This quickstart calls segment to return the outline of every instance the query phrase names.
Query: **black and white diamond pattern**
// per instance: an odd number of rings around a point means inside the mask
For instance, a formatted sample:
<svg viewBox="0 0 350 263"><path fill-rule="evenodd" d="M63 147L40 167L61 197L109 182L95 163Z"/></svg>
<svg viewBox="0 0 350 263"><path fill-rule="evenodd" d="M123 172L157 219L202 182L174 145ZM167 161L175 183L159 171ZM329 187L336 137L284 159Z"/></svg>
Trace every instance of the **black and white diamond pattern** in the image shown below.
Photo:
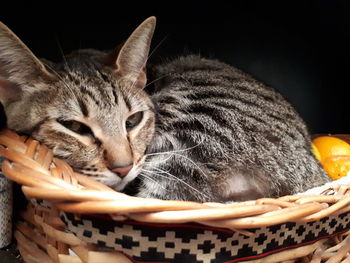
<svg viewBox="0 0 350 263"><path fill-rule="evenodd" d="M62 213L61 217L66 224L68 229L81 239L87 242L97 244L111 248L129 255L135 261L152 262L205 263L234 262L241 262L248 259L259 258L269 255L275 252L309 244L337 233L348 230L350 226L349 218L350 213L343 214L336 217L328 217L315 222L305 223L287 223L256 229L249 229L254 235L244 236L231 230L208 227L197 224L150 224L131 221L121 222L114 221L108 217L85 215L78 220L72 214Z"/></svg>

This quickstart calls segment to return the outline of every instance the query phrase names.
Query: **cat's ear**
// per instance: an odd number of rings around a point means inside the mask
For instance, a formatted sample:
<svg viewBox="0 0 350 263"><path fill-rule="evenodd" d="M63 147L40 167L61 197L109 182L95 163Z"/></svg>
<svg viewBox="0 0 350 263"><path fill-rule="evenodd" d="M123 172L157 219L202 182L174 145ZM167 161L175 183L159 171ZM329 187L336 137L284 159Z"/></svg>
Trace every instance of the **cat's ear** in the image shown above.
<svg viewBox="0 0 350 263"><path fill-rule="evenodd" d="M152 16L147 19L140 25L136 29L122 46L119 50L118 55L115 55L113 59L113 55L108 58L113 60L113 67L118 75L124 76L128 76L128 78L134 79L135 84L142 89L145 85L147 80L145 70L146 63L148 58L152 37L155 29L156 22L156 18Z"/></svg>
<svg viewBox="0 0 350 263"><path fill-rule="evenodd" d="M26 46L7 26L0 22L0 101L3 105L19 98L23 90L28 84L50 78L53 78L52 74L47 71L45 67Z"/></svg>

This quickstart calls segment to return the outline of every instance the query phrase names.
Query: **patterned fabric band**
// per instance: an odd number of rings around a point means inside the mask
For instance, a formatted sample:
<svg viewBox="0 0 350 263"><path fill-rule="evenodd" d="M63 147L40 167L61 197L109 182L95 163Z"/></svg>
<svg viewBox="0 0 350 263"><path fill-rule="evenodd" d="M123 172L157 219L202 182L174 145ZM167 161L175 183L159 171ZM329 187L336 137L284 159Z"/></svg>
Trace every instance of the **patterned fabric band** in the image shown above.
<svg viewBox="0 0 350 263"><path fill-rule="evenodd" d="M320 240L350 229L349 212L333 217L327 217L315 222L305 223L285 223L263 228L249 229L251 236L246 236L234 231L195 224L154 224L131 221L117 222L106 216L96 215L83 215L78 218L71 214L62 212L61 217L68 229L80 239L87 242L96 244L102 247L114 249L128 255L133 262L145 262L204 263L241 262L265 257L272 254L311 244Z"/></svg>

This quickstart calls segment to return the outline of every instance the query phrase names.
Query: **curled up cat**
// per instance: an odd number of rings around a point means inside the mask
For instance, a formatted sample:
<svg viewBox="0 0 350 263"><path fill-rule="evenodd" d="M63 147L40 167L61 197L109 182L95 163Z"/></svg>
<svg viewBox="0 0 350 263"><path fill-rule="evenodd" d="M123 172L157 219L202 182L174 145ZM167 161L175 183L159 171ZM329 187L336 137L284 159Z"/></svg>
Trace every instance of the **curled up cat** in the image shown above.
<svg viewBox="0 0 350 263"><path fill-rule="evenodd" d="M146 65L156 21L155 17L149 17L137 28L120 48L109 52L87 49L78 50L68 55L61 64L38 59L4 24L0 24L0 100L4 108L7 119L7 127L19 133L30 135L53 150L54 154L67 162L78 172L101 182L117 190L143 197L180 200L228 202L293 194L326 183L328 178L311 152L310 137L306 126L293 107L275 90L257 81L247 74L227 64L195 55L184 56L158 65Z"/></svg>

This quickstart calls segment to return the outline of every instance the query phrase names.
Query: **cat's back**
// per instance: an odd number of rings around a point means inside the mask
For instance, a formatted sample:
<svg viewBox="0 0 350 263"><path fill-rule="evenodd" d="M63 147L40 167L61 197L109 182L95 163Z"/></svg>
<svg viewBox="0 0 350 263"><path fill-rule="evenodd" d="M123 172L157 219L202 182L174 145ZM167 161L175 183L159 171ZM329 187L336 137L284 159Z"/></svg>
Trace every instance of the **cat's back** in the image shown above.
<svg viewBox="0 0 350 263"><path fill-rule="evenodd" d="M196 55L180 56L176 59L152 67L151 72L153 80L156 84L156 91L165 90L183 90L184 85L189 92L195 93L203 90L202 95L211 91L217 92L216 96L212 97L218 97L218 94L237 97L246 98L250 96L252 100L260 98L262 102L281 103L293 110L292 107L278 91L258 81L248 74L233 66L217 60L206 58Z"/></svg>
<svg viewBox="0 0 350 263"><path fill-rule="evenodd" d="M150 152L176 152L186 155L186 160L182 157L170 159L167 163L167 169L179 177L183 174L192 174L193 184L198 181L209 181L208 185L215 185L218 178L227 178L241 174L246 176L250 173L254 174L251 178L259 178L263 181L269 180L272 184L266 189L259 183L263 196L275 196L303 191L309 187L315 186L327 181L326 176L311 153L310 138L306 125L291 104L277 91L230 65L214 60L191 55L183 57L152 67L149 72L151 77L149 83L155 84L149 91L156 107L157 114L156 133ZM202 176L203 171L211 176ZM200 168L196 165L190 170L194 163L199 164Z"/></svg>
<svg viewBox="0 0 350 263"><path fill-rule="evenodd" d="M176 114L185 112L197 114L197 118L204 120L203 116L210 115L213 121L217 121L219 125L226 126L246 134L259 134L267 137L271 140L276 140L276 136L281 138L288 139L291 144L300 142L304 145L308 137L308 132L305 124L296 111L286 99L276 90L256 80L248 74L232 66L214 59L209 59L194 55L181 57L154 67L152 74L155 81L155 88L153 98L160 111L160 118L174 118Z"/></svg>

